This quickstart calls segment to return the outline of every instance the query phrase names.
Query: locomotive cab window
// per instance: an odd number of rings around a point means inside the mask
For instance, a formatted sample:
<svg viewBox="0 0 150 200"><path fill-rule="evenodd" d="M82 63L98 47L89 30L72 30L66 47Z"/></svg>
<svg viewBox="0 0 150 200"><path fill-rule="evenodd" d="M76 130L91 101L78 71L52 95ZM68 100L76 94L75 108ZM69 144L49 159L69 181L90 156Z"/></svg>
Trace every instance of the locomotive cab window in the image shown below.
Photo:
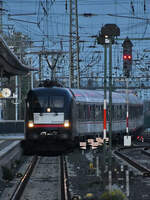
<svg viewBox="0 0 150 200"><path fill-rule="evenodd" d="M59 109L64 108L64 97L62 96L38 96L38 98L34 98L31 104L32 104L33 110L33 112L45 112L47 108L55 109Z"/></svg>
<svg viewBox="0 0 150 200"><path fill-rule="evenodd" d="M53 96L53 107L56 108L63 108L64 106L64 97L62 96Z"/></svg>

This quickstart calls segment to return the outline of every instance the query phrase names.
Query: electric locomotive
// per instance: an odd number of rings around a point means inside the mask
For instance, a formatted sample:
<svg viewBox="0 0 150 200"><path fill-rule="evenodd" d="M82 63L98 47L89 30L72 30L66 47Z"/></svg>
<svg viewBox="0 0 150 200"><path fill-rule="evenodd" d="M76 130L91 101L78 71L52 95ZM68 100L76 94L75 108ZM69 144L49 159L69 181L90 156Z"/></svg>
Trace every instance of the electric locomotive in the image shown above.
<svg viewBox="0 0 150 200"><path fill-rule="evenodd" d="M70 145L74 145L72 143L73 139L72 130L73 126L72 119L73 112L72 107L73 101L72 94L69 89L63 88L57 83L45 81L42 87L36 88L29 91L27 97L26 101L25 122L25 139L22 143L24 154L34 154L38 152L42 153L43 152L53 152L60 153L66 151ZM52 87L56 85L60 87Z"/></svg>

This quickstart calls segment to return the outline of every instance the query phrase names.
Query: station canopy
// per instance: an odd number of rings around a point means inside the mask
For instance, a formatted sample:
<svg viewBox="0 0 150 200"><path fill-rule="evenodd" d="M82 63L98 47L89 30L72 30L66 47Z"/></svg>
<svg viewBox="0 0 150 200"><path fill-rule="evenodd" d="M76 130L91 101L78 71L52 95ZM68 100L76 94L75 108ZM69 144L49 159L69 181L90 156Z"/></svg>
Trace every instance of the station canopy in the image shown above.
<svg viewBox="0 0 150 200"><path fill-rule="evenodd" d="M20 75L24 75L30 72L31 71L38 71L21 63L19 59L17 57L10 49L2 37L0 35L0 75L1 77L5 77L10 78L10 76Z"/></svg>

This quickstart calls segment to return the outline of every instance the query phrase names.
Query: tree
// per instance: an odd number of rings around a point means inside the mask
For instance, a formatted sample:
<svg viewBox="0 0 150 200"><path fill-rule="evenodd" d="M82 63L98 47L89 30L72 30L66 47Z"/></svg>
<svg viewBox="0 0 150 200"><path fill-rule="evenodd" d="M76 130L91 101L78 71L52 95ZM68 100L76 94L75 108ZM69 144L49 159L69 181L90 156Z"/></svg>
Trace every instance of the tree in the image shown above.
<svg viewBox="0 0 150 200"><path fill-rule="evenodd" d="M29 36L23 34L20 32L14 32L13 34L9 35L3 35L3 37L7 44L18 58L20 59L22 63L27 64L26 57L26 50L27 48L31 48L33 44L33 42L30 37L27 37Z"/></svg>
<svg viewBox="0 0 150 200"><path fill-rule="evenodd" d="M114 190L110 192L110 191L105 192L101 195L100 200L127 200L126 196L119 190Z"/></svg>

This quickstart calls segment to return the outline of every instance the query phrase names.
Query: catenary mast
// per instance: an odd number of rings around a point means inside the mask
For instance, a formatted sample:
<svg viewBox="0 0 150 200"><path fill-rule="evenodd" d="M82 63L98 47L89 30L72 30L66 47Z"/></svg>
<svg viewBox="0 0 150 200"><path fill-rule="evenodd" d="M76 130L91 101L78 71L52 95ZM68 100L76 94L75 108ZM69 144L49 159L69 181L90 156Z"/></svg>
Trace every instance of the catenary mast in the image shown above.
<svg viewBox="0 0 150 200"><path fill-rule="evenodd" d="M69 87L79 88L80 86L80 74L79 57L79 42L78 25L78 13L77 0L70 0L70 28L69 32L70 36L69 45Z"/></svg>

